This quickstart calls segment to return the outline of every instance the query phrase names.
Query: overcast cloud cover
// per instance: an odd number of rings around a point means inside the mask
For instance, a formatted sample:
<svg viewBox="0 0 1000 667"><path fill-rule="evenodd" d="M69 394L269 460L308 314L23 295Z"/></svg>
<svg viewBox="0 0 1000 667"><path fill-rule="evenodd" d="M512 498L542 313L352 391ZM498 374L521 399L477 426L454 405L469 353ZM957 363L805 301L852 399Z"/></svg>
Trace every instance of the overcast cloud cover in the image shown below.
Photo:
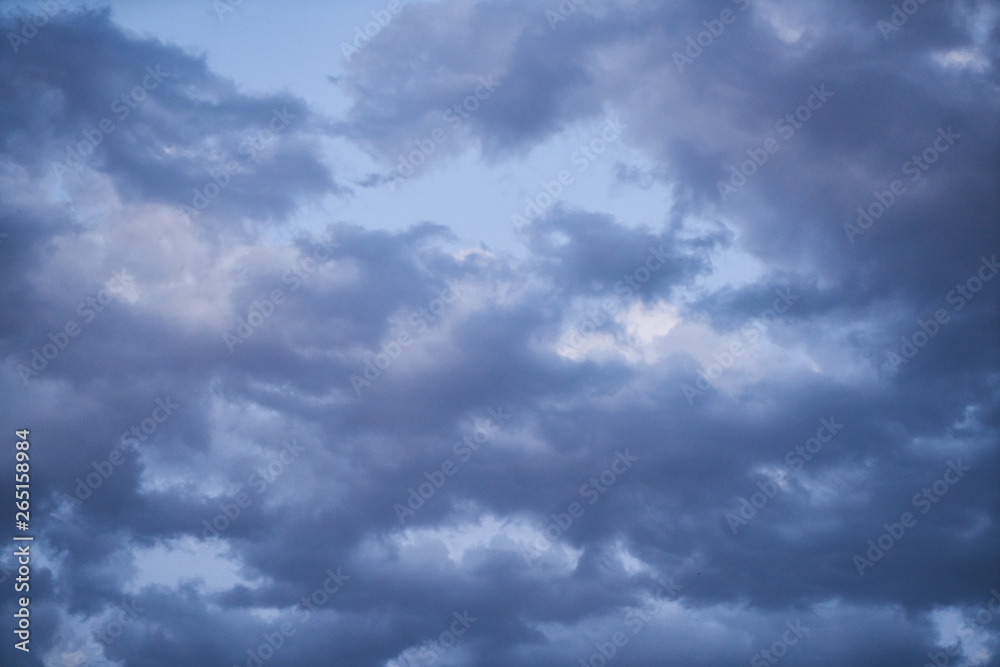
<svg viewBox="0 0 1000 667"><path fill-rule="evenodd" d="M4 498L13 499L16 429L31 429L31 593L15 593L15 542L2 550L3 622L0 665L60 667L701 665L1000 666L1000 2L981 0L751 0L379 1L263 3L259 0L75 3L3 4L0 19L0 455ZM30 594L31 652L15 649L15 609ZM15 504L5 501L13 537Z"/></svg>

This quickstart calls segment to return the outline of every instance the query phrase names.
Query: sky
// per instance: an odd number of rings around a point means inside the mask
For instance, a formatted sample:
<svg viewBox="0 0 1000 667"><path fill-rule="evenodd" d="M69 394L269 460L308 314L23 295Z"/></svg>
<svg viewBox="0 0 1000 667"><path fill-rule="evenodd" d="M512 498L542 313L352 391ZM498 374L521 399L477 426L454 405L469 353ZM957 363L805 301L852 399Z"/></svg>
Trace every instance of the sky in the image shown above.
<svg viewBox="0 0 1000 667"><path fill-rule="evenodd" d="M352 0L340 2L235 0L0 2L0 468L11 540L0 552L3 619L0 665L35 667L733 666L1000 667L1000 237L1000 3L994 1L720 0Z"/></svg>

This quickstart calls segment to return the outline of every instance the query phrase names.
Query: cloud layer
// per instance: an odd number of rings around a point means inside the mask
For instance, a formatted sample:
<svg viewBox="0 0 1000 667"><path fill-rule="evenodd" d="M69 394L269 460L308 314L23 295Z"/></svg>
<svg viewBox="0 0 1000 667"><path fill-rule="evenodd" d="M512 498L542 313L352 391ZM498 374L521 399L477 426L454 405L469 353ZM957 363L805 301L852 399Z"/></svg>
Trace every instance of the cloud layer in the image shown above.
<svg viewBox="0 0 1000 667"><path fill-rule="evenodd" d="M8 433L30 427L37 554L32 567L33 652L0 645L4 665L922 665L951 648L950 664L999 665L1000 204L996 3L410 3L333 82L352 105L339 118L317 112L290 91L253 94L211 71L205 58L117 26L110 10L61 11L30 37L9 38L0 52L0 420ZM348 184L337 175L350 158L330 148L346 140L387 172L421 140L449 127L435 170L471 156L484 169L553 151L553 160L577 169L555 146L575 131L598 154L607 119L620 123L620 144L646 162L616 164L616 188L661 188L666 203L641 218L556 201L517 230L521 255L470 242L433 220L390 231L374 220L331 220L306 232L298 217L326 197L355 197L355 187L381 187L382 178ZM475 94L483 76L501 82L457 127L441 113ZM2 19L2 34L26 35L20 14Z"/></svg>

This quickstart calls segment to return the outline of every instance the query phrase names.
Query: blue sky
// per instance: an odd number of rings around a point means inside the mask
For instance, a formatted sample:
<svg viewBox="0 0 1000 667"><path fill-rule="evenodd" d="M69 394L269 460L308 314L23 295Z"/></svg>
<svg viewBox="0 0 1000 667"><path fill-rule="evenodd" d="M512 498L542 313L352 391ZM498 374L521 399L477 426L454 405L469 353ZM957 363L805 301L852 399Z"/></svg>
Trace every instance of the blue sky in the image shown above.
<svg viewBox="0 0 1000 667"><path fill-rule="evenodd" d="M814 665L995 667L1000 664L999 416L998 3L984 0L891 3L745 0L704 3L635 0L222 3L73 2L0 6L0 391L10 447L0 469L13 480L16 429L31 429L31 652L16 649L10 614L0 664L25 666L530 665ZM13 546L0 555L5 610L15 611Z"/></svg>

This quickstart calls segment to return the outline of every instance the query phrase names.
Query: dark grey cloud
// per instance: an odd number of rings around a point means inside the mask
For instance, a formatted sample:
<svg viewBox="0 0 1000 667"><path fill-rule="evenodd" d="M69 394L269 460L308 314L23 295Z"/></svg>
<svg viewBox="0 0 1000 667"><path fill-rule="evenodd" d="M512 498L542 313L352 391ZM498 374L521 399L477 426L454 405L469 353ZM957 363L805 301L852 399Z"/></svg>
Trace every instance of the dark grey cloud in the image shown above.
<svg viewBox="0 0 1000 667"><path fill-rule="evenodd" d="M56 15L28 42L3 51L5 96L11 103L5 111L4 146L37 179L56 173L71 188L84 168L111 176L122 199L188 206L190 212L218 224L240 216L258 220L280 220L296 209L298 198L338 189L316 149L316 136L327 125L300 100L286 94L252 96L241 93L234 84L208 71L204 56L190 54L173 45L124 33L110 22L109 9ZM17 21L8 19L4 32L18 27ZM45 149L39 152L37 142L44 141Z"/></svg>

